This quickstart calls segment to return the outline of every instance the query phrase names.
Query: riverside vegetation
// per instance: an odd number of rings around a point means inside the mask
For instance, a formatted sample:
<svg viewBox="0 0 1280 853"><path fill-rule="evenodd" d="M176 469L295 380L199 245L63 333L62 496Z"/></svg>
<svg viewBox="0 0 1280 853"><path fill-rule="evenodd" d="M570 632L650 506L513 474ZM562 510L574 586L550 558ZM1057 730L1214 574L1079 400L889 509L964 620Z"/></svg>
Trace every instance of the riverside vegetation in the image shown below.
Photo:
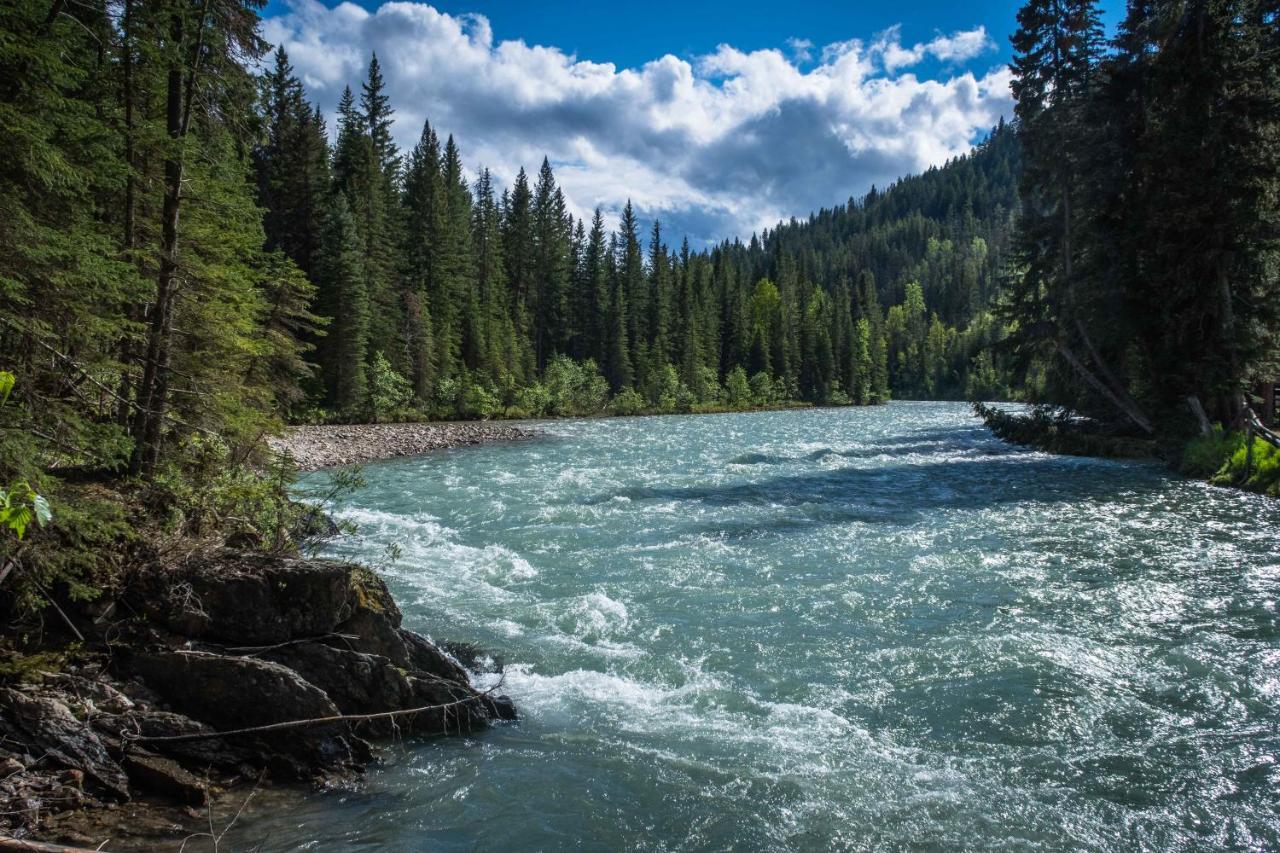
<svg viewBox="0 0 1280 853"><path fill-rule="evenodd" d="M183 634L112 603L133 601L139 578L161 569L180 579L188 556L223 554L233 578L243 552L294 560L314 512L291 493L294 467L265 441L289 422L371 421L690 412L798 405L876 404L895 398L1025 399L1102 425L1101 431L1187 450L1187 469L1230 480L1240 448L1232 434L1256 381L1277 375L1280 63L1274 2L1134 3L1115 41L1104 41L1093 2L1029 2L1020 13L1013 80L1018 112L965 157L742 241L675 249L628 204L616 230L571 217L549 162L501 190L484 168L468 181L457 143L426 124L412 151L398 150L378 59L340 105L333 134L293 73L286 54L262 41L255 1L6 0L0 34L0 223L0 432L0 592L9 683L27 683L56 662L134 677L101 627L135 619L155 632L130 635L149 654ZM1275 456L1259 448L1250 487L1274 490ZM1223 431L1198 438L1186 397L1197 398ZM23 751L19 776L59 764Z"/></svg>

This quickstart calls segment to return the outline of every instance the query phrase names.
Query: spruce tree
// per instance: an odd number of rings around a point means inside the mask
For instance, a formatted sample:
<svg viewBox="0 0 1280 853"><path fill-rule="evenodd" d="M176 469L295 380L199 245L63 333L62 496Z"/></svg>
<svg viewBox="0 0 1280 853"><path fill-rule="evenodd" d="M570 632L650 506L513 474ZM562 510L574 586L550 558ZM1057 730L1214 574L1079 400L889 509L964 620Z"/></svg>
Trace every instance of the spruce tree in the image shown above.
<svg viewBox="0 0 1280 853"><path fill-rule="evenodd" d="M329 400L335 409L348 416L357 416L367 409L366 356L369 344L369 306L363 260L363 246L343 193L335 192L331 197L324 221L320 251L317 259L316 272L321 294L320 310L329 312L333 318L323 353Z"/></svg>

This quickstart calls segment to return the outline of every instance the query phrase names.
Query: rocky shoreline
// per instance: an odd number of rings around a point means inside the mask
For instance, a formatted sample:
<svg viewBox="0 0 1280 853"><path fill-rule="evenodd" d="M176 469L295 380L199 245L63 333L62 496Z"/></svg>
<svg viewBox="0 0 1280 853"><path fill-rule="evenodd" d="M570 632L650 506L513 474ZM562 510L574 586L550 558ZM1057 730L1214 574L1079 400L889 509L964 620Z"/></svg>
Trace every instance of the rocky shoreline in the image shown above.
<svg viewBox="0 0 1280 853"><path fill-rule="evenodd" d="M489 443L528 440L537 434L531 430L503 423L489 422L436 422L426 423L315 425L289 427L283 435L268 440L273 450L291 455L299 470L307 471L397 457L412 456L443 449Z"/></svg>
<svg viewBox="0 0 1280 853"><path fill-rule="evenodd" d="M328 560L265 556L225 549L191 556L175 565L151 564L135 572L119 595L86 611L67 608L85 641L67 663L0 689L0 836L89 846L148 846L207 828L209 802L264 784L325 784L352 778L378 759L374 740L390 737L466 734L517 716L507 697L476 688L456 656L401 626L401 615L382 581L366 567Z"/></svg>

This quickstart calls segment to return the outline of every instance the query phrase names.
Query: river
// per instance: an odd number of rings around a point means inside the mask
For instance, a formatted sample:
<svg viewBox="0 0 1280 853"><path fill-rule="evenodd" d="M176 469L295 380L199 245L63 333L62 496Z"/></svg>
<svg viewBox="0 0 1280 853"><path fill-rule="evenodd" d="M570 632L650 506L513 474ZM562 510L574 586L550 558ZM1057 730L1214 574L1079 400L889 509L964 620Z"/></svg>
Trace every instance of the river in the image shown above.
<svg viewBox="0 0 1280 853"><path fill-rule="evenodd" d="M488 446L366 466L367 487L339 507L362 531L333 544L330 554L379 562L410 627L434 638L472 641L504 660L504 684L524 718L474 737L399 743L359 787L317 794L288 809L249 809L235 836L264 850L717 850L1273 848L1280 843L1280 502L1179 478L1156 464L1049 456L995 441L961 403L895 403L885 407L551 422L538 442Z"/></svg>

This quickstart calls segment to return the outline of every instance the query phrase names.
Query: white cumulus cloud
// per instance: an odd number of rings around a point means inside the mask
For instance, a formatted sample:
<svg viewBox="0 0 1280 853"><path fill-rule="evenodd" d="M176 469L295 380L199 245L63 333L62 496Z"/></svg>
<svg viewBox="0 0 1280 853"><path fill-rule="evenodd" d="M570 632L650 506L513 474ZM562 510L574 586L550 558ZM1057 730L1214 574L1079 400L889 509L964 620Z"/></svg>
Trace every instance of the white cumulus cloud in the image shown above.
<svg viewBox="0 0 1280 853"><path fill-rule="evenodd" d="M575 212L585 216L597 205L614 215L629 197L646 217L661 216L668 236L687 234L694 243L739 236L834 203L961 153L1011 108L1008 68L993 68L979 75L957 67L994 47L984 28L941 35L926 43L902 47L896 27L865 44L857 39L828 44L815 54L814 45L792 39L783 49L743 51L727 45L691 61L666 54L634 69L581 60L555 47L495 40L488 20L482 15L449 15L420 2L387 2L372 13L348 1L330 9L317 0L290 0L288 12L264 21L266 39L284 46L310 94L330 115L345 84L357 91L372 52L376 51L396 114L395 137L405 149L416 141L426 118L441 135L454 134L469 167L487 166L506 184L522 165L533 172L547 154ZM931 57L954 66L948 74L927 80L903 71Z"/></svg>

